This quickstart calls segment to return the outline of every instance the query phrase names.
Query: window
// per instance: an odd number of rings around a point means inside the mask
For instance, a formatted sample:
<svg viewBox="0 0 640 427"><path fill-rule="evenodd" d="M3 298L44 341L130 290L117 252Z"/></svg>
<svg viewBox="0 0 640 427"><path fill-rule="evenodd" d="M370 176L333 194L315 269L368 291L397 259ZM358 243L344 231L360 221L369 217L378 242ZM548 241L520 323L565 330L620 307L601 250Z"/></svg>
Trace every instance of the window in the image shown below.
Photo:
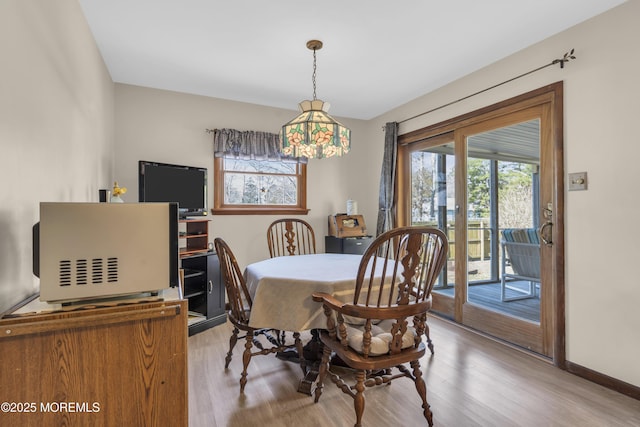
<svg viewBox="0 0 640 427"><path fill-rule="evenodd" d="M299 162L295 159L289 160L263 160L228 157L215 157L214 162L214 214L306 214L308 211L306 207L306 164Z"/></svg>
<svg viewBox="0 0 640 427"><path fill-rule="evenodd" d="M213 144L214 152L214 206L211 213L218 214L307 214L306 199L306 159L283 156L280 150L280 140L278 134L256 131L241 131L233 129L216 129L212 131L214 138Z"/></svg>

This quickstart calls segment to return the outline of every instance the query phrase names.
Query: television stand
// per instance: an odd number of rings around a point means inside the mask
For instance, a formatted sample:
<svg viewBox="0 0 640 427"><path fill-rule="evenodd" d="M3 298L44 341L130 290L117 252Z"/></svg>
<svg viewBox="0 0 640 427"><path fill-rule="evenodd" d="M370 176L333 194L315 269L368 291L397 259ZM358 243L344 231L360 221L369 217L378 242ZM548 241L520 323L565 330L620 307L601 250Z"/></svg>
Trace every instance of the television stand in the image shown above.
<svg viewBox="0 0 640 427"><path fill-rule="evenodd" d="M184 299L188 299L188 307L189 313L188 322L189 336L196 334L212 327L226 322L225 301L225 290L222 280L219 261L217 255L214 251L209 250L208 233L208 227L209 219L197 218L179 219L180 260L181 264L183 293Z"/></svg>
<svg viewBox="0 0 640 427"><path fill-rule="evenodd" d="M212 327L226 322L225 301L225 291L222 281L219 260L217 255L213 250L181 258L181 265L183 273L183 298L188 300L188 307L189 313L188 322L189 336L196 334Z"/></svg>

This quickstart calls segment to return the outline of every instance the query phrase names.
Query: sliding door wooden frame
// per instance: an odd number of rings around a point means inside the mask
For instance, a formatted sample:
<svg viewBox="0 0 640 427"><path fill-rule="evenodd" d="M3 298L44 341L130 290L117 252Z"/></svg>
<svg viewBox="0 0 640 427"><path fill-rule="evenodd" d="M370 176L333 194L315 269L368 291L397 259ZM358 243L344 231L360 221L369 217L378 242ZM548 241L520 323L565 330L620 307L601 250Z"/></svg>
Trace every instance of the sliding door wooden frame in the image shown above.
<svg viewBox="0 0 640 427"><path fill-rule="evenodd" d="M557 82L532 91L415 131L398 136L398 170L397 191L397 222L399 226L411 224L409 198L398 196L410 193L410 162L408 158L410 150L414 150L418 144L422 149L453 141L456 129L472 126L481 122L512 114L538 106L545 106L543 113L550 126L540 131L549 133L542 137L552 140L549 149L553 150L553 165L550 171L553 186L555 190L553 194L552 238L555 256L551 260L551 268L544 272L554 285L549 296L552 300L554 311L551 319L543 318L540 322L552 322L549 326L553 328L553 342L543 342L543 347L552 349L552 363L566 370L565 333L564 250L564 178L563 155L563 82ZM466 251L463 237L467 227L464 215L456 215L456 241L460 247L456 247L456 253L460 255L459 250ZM457 152L463 148L456 148L456 170L466 167L466 157ZM456 182L456 197L466 193L466 188L457 188L466 184ZM457 295L454 304L459 308L466 299L466 295ZM466 211L465 204L459 198L456 203ZM456 269L467 269L462 263L456 263ZM456 271L456 277L461 277L462 271ZM526 327L519 332L527 335ZM457 145L467 146L455 141ZM466 315L474 316L473 312Z"/></svg>

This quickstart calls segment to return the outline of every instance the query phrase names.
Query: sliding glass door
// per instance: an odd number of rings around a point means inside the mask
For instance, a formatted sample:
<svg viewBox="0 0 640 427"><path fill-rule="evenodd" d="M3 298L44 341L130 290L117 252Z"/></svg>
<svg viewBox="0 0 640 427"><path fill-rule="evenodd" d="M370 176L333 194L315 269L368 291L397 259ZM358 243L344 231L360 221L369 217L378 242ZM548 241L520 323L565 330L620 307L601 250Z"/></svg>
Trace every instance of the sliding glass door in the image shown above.
<svg viewBox="0 0 640 427"><path fill-rule="evenodd" d="M530 102L458 124L447 131L401 144L399 152L399 225L425 224L443 229L449 238L450 252L446 270L434 288L434 311L457 322L553 359L563 356L563 350L556 347L556 343L561 341L564 329L558 314L564 307L557 304L561 284L556 266L562 254L558 252L558 221L554 207L563 199L557 194L563 190L557 179L561 154L556 145L554 125L553 103L543 96L538 102Z"/></svg>
<svg viewBox="0 0 640 427"><path fill-rule="evenodd" d="M539 202L540 137L540 118L530 120L466 136L467 167L466 171L467 191L467 298L469 302L518 318L535 322L540 322L540 273L539 240L536 234L540 225L538 212Z"/></svg>

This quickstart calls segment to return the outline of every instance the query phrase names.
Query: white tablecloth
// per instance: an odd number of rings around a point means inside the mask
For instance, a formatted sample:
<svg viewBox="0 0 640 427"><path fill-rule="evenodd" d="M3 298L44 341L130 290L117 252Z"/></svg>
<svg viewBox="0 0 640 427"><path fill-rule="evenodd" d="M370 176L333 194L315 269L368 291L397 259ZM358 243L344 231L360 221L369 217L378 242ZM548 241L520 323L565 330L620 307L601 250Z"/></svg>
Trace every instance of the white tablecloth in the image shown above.
<svg viewBox="0 0 640 427"><path fill-rule="evenodd" d="M247 285L253 300L253 305L249 325L255 327L268 327L288 331L299 331L326 327L326 319L321 304L313 301L310 295L314 292L326 292L345 302L353 300L353 292L361 255L339 254L315 254L311 255L284 256L253 263L247 266L244 273Z"/></svg>

